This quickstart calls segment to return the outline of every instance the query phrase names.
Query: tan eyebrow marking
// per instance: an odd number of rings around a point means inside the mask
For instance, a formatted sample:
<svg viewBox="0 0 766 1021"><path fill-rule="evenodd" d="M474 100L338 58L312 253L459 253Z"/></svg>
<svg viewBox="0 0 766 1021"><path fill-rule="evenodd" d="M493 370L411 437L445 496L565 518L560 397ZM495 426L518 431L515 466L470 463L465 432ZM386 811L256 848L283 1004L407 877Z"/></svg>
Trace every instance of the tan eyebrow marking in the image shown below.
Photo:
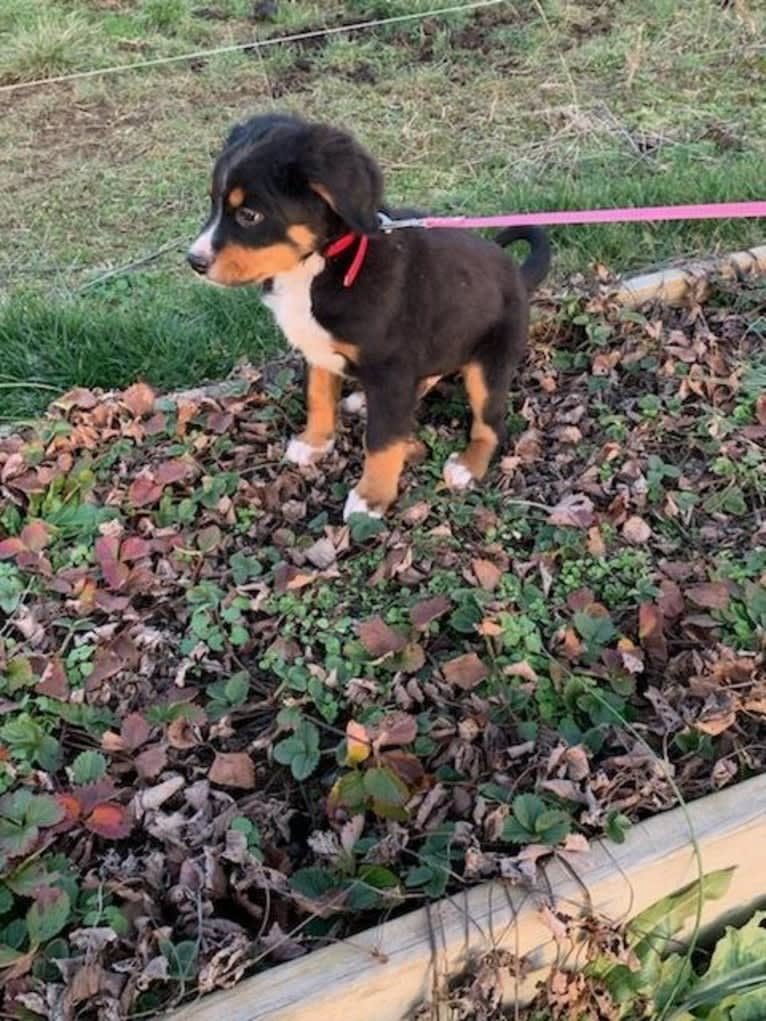
<svg viewBox="0 0 766 1021"><path fill-rule="evenodd" d="M239 207L244 203L245 197L245 190L241 187L237 186L232 189L228 196L228 204L235 209Z"/></svg>

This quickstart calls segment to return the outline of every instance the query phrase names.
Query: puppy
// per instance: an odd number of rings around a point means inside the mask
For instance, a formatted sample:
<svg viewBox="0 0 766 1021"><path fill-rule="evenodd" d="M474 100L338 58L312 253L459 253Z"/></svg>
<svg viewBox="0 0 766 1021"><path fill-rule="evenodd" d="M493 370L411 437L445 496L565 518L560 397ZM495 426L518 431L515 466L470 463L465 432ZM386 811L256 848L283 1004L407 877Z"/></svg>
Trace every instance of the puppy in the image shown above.
<svg viewBox="0 0 766 1021"><path fill-rule="evenodd" d="M545 234L537 228L505 230L492 241L458 229L404 229L385 234L378 214L397 215L384 208L382 173L373 159L346 131L284 115L259 115L233 129L213 170L210 217L187 255L192 269L207 280L225 286L258 284L289 344L301 351L307 360L307 428L288 443L286 459L303 466L332 450L342 379L353 376L365 394L367 409L364 468L344 507L344 520L356 511L381 516L396 499L419 398L441 376L461 372L472 411L470 442L461 453L451 455L444 468L444 478L451 489L464 489L483 478L504 437L508 390L527 341L529 295L549 271L550 251ZM501 249L519 238L530 242L531 252L520 269Z"/></svg>

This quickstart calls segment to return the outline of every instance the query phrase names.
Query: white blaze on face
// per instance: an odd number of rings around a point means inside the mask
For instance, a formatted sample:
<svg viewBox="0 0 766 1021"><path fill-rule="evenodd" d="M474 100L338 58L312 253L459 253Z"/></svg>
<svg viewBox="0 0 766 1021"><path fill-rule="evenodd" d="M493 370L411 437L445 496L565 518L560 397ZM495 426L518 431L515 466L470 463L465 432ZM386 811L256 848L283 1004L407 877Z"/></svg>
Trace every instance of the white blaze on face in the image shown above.
<svg viewBox="0 0 766 1021"><path fill-rule="evenodd" d="M190 255L212 262L214 255L212 244L213 237L220 223L221 215L220 210L213 221L194 242L190 249Z"/></svg>

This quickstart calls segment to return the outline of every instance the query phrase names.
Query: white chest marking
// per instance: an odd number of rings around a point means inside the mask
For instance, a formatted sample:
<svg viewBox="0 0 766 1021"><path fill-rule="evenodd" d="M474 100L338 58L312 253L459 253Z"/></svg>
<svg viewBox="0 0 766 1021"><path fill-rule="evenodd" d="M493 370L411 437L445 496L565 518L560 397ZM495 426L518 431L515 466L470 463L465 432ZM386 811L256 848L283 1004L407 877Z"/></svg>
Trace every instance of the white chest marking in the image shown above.
<svg viewBox="0 0 766 1021"><path fill-rule="evenodd" d="M310 364L324 368L337 375L343 375L346 363L345 358L332 350L333 337L317 322L312 313L310 292L312 280L323 269L325 262L321 256L315 253L290 272L273 277L273 290L263 295L263 301L270 309L290 345L301 351Z"/></svg>

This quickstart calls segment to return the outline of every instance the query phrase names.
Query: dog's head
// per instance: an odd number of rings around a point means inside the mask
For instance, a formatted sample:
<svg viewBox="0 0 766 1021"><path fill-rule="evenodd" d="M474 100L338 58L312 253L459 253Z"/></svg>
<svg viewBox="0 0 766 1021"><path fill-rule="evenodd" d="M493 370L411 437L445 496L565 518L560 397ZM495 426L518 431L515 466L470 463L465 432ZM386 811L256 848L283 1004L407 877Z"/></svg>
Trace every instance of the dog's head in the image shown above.
<svg viewBox="0 0 766 1021"><path fill-rule="evenodd" d="M229 286L262 282L293 267L345 229L368 235L377 229L377 212L382 201L382 174L374 161L349 134L328 126L308 123L289 115L260 115L232 129L213 171L210 217L189 251L187 259L194 270L212 282Z"/></svg>

